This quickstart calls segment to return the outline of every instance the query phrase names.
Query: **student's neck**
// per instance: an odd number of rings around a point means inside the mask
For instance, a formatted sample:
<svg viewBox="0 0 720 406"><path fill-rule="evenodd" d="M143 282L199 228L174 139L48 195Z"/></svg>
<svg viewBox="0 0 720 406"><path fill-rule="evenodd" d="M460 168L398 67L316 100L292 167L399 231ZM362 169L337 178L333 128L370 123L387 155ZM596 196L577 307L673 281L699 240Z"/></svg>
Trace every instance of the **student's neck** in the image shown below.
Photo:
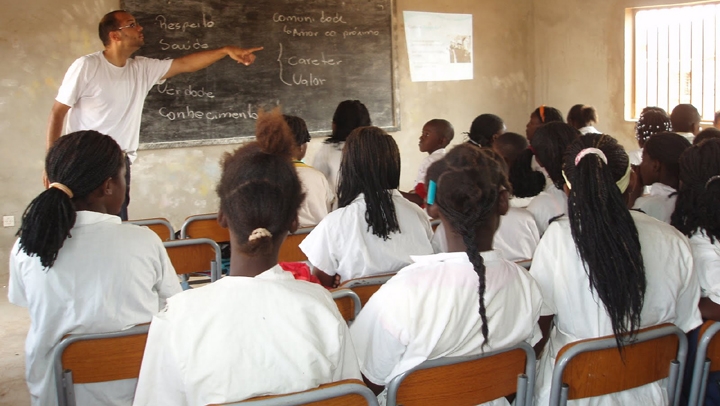
<svg viewBox="0 0 720 406"><path fill-rule="evenodd" d="M73 202L76 211L90 211L99 213L104 214L108 214L107 207L103 204L99 202L95 201L75 201Z"/></svg>
<svg viewBox="0 0 720 406"><path fill-rule="evenodd" d="M128 60L135 51L136 50L130 50L124 49L118 46L107 46L103 52L103 54L108 62L115 66L120 67L124 67Z"/></svg>
<svg viewBox="0 0 720 406"><path fill-rule="evenodd" d="M426 152L430 155L431 155L435 152L444 148L445 147L442 147L429 151Z"/></svg>
<svg viewBox="0 0 720 406"><path fill-rule="evenodd" d="M462 236L446 228L446 235L448 252L466 252L467 248L463 240ZM477 248L479 252L491 251L493 246L494 233L484 233L476 237L477 241Z"/></svg>
<svg viewBox="0 0 720 406"><path fill-rule="evenodd" d="M278 264L278 256L280 246L274 247L273 252L268 255L251 256L240 251L235 244L231 243L231 257L230 268L228 274L230 276L237 276L254 277L268 270Z"/></svg>
<svg viewBox="0 0 720 406"><path fill-rule="evenodd" d="M661 177L658 182L666 185L669 186L675 190L678 190L679 186L679 181L678 177Z"/></svg>

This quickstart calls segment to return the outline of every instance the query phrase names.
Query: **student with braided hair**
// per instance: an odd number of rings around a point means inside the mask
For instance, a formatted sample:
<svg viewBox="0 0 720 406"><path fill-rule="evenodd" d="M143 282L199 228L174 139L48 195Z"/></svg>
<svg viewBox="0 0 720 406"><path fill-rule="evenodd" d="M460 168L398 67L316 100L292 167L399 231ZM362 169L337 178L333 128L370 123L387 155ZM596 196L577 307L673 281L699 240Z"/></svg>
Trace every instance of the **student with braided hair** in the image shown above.
<svg viewBox="0 0 720 406"><path fill-rule="evenodd" d="M549 106L541 105L531 113L530 118L526 126L526 134L527 138L531 143L537 127L552 122L559 122L564 123L564 119L562 113L557 109Z"/></svg>
<svg viewBox="0 0 720 406"><path fill-rule="evenodd" d="M569 125L561 122L552 122L538 128L531 142L532 149L537 162L547 174L549 181L544 191L535 196L528 205L527 209L535 218L540 235L541 237L552 220L566 213L567 209L567 197L563 190L564 181L562 175L563 155L568 145L572 143L580 134L576 129Z"/></svg>
<svg viewBox="0 0 720 406"><path fill-rule="evenodd" d="M568 195L568 214L552 223L539 243L530 272L540 286L544 302L540 322L544 338L535 348L541 355L537 382L535 404L544 405L548 402L552 372L558 352L564 345L580 340L615 334L619 351L632 334L643 328L665 323L673 323L686 332L700 325L702 321L697 305L700 294L697 278L692 268L692 257L687 239L670 225L658 221L642 213L626 209L625 196L632 172L626 152L611 136L599 134L586 134L570 144L564 156L563 174ZM667 405L665 389L657 382L626 391L603 396L571 401L571 405ZM554 319L555 331L551 333L550 327Z"/></svg>
<svg viewBox="0 0 720 406"><path fill-rule="evenodd" d="M154 317L150 328L138 383L134 405L204 405L234 402L257 396L302 391L339 380L361 377L346 324L328 291L319 285L294 279L291 273L283 271L278 264L278 252L288 233L297 229L297 213L303 198L302 187L290 158L289 147L293 146L291 131L279 112L259 114L256 131L258 141L242 147L224 157L222 175L216 190L220 200L219 223L230 230L232 252L229 275L205 287L186 291L170 299L167 308ZM268 132L280 135L270 137Z"/></svg>
<svg viewBox="0 0 720 406"><path fill-rule="evenodd" d="M632 165L638 166L642 160L643 149L645 144L650 137L655 134L672 131L672 127L669 116L665 110L659 107L647 107L642 110L635 127L635 137L638 143L639 148L628 153Z"/></svg>
<svg viewBox="0 0 720 406"><path fill-rule="evenodd" d="M537 322L542 301L538 287L528 272L515 264L503 259L501 254L493 250L493 238L503 214L508 210L509 193L505 188L507 181L498 162L474 146L463 144L452 149L441 162L446 161L449 167L439 178L435 202L447 233L448 253L412 257L414 263L402 269L373 295L350 328L362 372L366 382L379 396L380 403L384 404L385 396L381 391L393 378L425 361L442 357L473 355L509 347L524 341L534 344L541 337ZM508 404L502 397L490 404Z"/></svg>
<svg viewBox="0 0 720 406"><path fill-rule="evenodd" d="M146 323L162 308L167 298L181 291L178 279L159 237L147 228L123 223L117 215L125 199L125 155L113 138L95 131L80 131L63 136L54 143L46 155L45 168L51 186L33 200L24 213L17 240L10 254L8 298L11 303L29 308L31 324L26 341L26 378L33 405L51 406L57 404L52 357L55 346L66 334L102 333L119 331L137 324ZM131 405L136 379L74 386L77 405Z"/></svg>
<svg viewBox="0 0 720 406"><path fill-rule="evenodd" d="M685 137L669 132L653 135L645 144L643 151L643 158L637 171L638 177L634 190L630 197L629 206L642 211L652 217L669 224L672 213L675 209L676 195L679 182L679 160L682 153L692 145ZM635 198L645 186L650 186L650 193L645 196Z"/></svg>
<svg viewBox="0 0 720 406"><path fill-rule="evenodd" d="M431 242L432 230L426 214L420 207L404 198L398 190L400 175L400 153L395 140L382 129L375 127L359 127L348 136L343 150L338 191L339 208L326 216L302 242L299 246L315 269L315 274L325 286L331 287L350 279L387 273L393 273L410 263L410 255L426 255L434 252Z"/></svg>
<svg viewBox="0 0 720 406"><path fill-rule="evenodd" d="M342 155L343 147L348 136L355 128L366 126L372 126L371 118L368 110L364 104L358 100L346 100L339 103L334 113L332 120L332 132L331 137L327 138L316 153L311 166L323 173L327 178L334 192L337 192L338 182L338 176Z"/></svg>

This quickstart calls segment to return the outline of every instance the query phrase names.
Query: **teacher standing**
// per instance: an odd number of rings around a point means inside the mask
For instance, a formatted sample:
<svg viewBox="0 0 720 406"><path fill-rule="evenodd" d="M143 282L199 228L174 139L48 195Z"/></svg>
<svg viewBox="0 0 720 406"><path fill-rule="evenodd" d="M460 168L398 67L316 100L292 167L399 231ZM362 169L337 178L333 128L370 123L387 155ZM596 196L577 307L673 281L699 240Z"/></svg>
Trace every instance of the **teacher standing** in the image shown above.
<svg viewBox="0 0 720 406"><path fill-rule="evenodd" d="M74 62L66 73L52 108L48 125L46 151L61 136L65 119L68 114L67 133L82 130L95 130L111 136L127 154L126 162L127 168L126 180L128 185L124 204L118 216L127 221L127 207L129 203L130 179L130 166L137 156L142 110L145 98L152 87L175 75L201 70L227 56L247 66L255 61L254 53L263 47L243 48L231 46L189 54L176 59L160 60L138 56L133 58L132 54L144 45L143 29L132 15L122 10L117 10L104 15L99 24L99 36L104 45L104 50L81 57ZM49 181L43 177L46 187Z"/></svg>

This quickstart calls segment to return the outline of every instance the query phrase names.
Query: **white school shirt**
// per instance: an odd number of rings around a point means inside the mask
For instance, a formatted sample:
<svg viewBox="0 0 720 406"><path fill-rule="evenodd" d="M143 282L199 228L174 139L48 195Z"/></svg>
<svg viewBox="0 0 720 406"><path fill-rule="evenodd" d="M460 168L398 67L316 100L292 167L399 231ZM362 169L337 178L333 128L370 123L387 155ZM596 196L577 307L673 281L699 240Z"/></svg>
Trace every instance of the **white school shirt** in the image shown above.
<svg viewBox="0 0 720 406"><path fill-rule="evenodd" d="M630 164L635 166L639 166L642 162L643 148L639 148L628 153Z"/></svg>
<svg viewBox="0 0 720 406"><path fill-rule="evenodd" d="M589 133L594 134L600 134L602 133L593 126L586 126L579 129L577 130L583 135L585 135Z"/></svg>
<svg viewBox="0 0 720 406"><path fill-rule="evenodd" d="M427 156L423 160L419 166L418 173L414 186L425 183L426 176L428 168L435 162L443 158L446 152L445 148L440 148Z"/></svg>
<svg viewBox="0 0 720 406"><path fill-rule="evenodd" d="M684 137L692 144L696 135L691 132L676 132L676 134L678 134Z"/></svg>
<svg viewBox="0 0 720 406"><path fill-rule="evenodd" d="M315 155L312 163L312 167L324 174L328 180L333 192L337 193L337 189L339 180L339 174L342 157L342 151L344 146L344 142L336 143L327 143L323 142Z"/></svg>
<svg viewBox="0 0 720 406"><path fill-rule="evenodd" d="M363 308L350 329L362 373L370 381L379 385L386 385L396 376L426 361L442 357L474 355L513 346L524 341L534 345L542 336L537 323L542 303L539 287L526 270L506 260L496 251L481 252L486 269L486 290L484 295L488 332L488 342L483 348L482 323L479 313L478 277L465 252L458 252L412 257L414 263L402 269L379 289ZM494 404L507 404L506 399L502 398ZM380 395L379 400L385 402L385 395Z"/></svg>
<svg viewBox="0 0 720 406"><path fill-rule="evenodd" d="M107 61L102 50L79 58L70 66L59 89L56 101L71 107L68 115L66 133L82 130L95 130L112 137L128 155L132 163L137 156L141 119L144 102L149 91L157 83L161 83L162 78L170 68L172 60L160 60L138 56L128 59L124 67L116 66Z"/></svg>
<svg viewBox="0 0 720 406"><path fill-rule="evenodd" d="M300 227L308 227L317 225L331 210L336 199L335 194L329 184L328 180L322 173L311 167L301 162L295 162L294 165L301 183L305 198L302 203L298 212L298 218Z"/></svg>
<svg viewBox="0 0 720 406"><path fill-rule="evenodd" d="M567 213L567 196L564 191L559 189L550 181L543 192L534 197L528 205L526 209L534 216L539 233L541 238L545 231L548 227L550 220L556 217L563 215Z"/></svg>
<svg viewBox="0 0 720 406"><path fill-rule="evenodd" d="M548 405L552 373L558 351L566 344L584 339L613 335L610 319L603 304L594 291L590 291L588 276L578 254L571 233L569 220L565 217L553 222L541 240L534 256L530 273L540 286L544 300L541 316L554 315L555 328L541 357L535 394L535 405ZM647 283L641 315L641 328L672 322L686 333L702 323L698 305L700 290L697 277L693 271L693 260L688 240L672 226L658 221L640 212L630 211L638 231ZM667 405L667 391L657 382L622 392L568 402L574 406L587 405Z"/></svg>
<svg viewBox="0 0 720 406"><path fill-rule="evenodd" d="M10 254L10 276L8 295L10 303L29 308L31 323L25 344L26 358L26 378L33 405L50 406L57 404L55 377L52 367L52 355L57 344L67 334L101 333L119 331L137 324L147 323L164 305L167 298L181 291L176 273L158 236L148 228L122 223L119 217L90 211L79 211L70 238L66 239L52 268L44 269L38 257L31 257L19 249L17 240ZM136 379L74 386L78 405L131 405Z"/></svg>
<svg viewBox="0 0 720 406"><path fill-rule="evenodd" d="M534 217L526 209L515 208L511 207L506 215L501 216L498 229L493 239L493 249L499 251L504 259L514 262L524 260L531 259L534 253L540 238L538 229ZM441 252L448 252L446 234L442 222L436 229L432 239L433 246L439 247Z"/></svg>
<svg viewBox="0 0 720 406"><path fill-rule="evenodd" d="M677 198L676 190L670 186L657 182L650 186L650 194L643 196L636 199L633 209L641 209L645 214L664 222L670 224L672 213L674 212Z"/></svg>
<svg viewBox="0 0 720 406"><path fill-rule="evenodd" d="M389 235L387 240L373 234L365 218L366 207L364 195L360 194L347 206L336 210L326 216L298 246L304 252L311 264L329 275L339 274L342 281L362 277L395 272L411 263L410 255L428 255L434 252L431 242L433 232L426 213L420 208L406 199L396 190L392 190L392 197L400 230Z"/></svg>
<svg viewBox="0 0 720 406"><path fill-rule="evenodd" d="M320 285L294 279L292 275L277 265L253 278L236 276L226 277L202 288L185 291L169 300L167 308L154 317L150 329L140 373L134 405L169 406L220 404L239 401L257 396L305 391L323 384L345 379L361 379L348 328L329 292Z"/></svg>
<svg viewBox="0 0 720 406"><path fill-rule="evenodd" d="M720 305L720 241L716 240L712 243L704 230L698 230L689 240L692 251L694 264L694 269L699 281L702 297L707 297L715 303Z"/></svg>

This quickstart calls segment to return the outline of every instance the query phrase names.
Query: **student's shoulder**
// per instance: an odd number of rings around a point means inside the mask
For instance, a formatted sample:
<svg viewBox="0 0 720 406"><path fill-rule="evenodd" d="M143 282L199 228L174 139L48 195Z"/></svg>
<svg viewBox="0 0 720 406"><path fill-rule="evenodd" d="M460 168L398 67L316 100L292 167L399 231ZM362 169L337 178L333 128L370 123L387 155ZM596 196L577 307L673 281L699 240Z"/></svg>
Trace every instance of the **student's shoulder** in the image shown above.
<svg viewBox="0 0 720 406"><path fill-rule="evenodd" d="M115 232L122 237L124 242L141 245L148 244L162 245L162 241L158 235L148 227L137 225L130 223L123 222L123 223L114 225Z"/></svg>
<svg viewBox="0 0 720 406"><path fill-rule="evenodd" d="M670 241L679 239L687 243L687 238L678 230L673 226L637 210L630 210L631 216L641 237L651 237L659 241L666 240Z"/></svg>

